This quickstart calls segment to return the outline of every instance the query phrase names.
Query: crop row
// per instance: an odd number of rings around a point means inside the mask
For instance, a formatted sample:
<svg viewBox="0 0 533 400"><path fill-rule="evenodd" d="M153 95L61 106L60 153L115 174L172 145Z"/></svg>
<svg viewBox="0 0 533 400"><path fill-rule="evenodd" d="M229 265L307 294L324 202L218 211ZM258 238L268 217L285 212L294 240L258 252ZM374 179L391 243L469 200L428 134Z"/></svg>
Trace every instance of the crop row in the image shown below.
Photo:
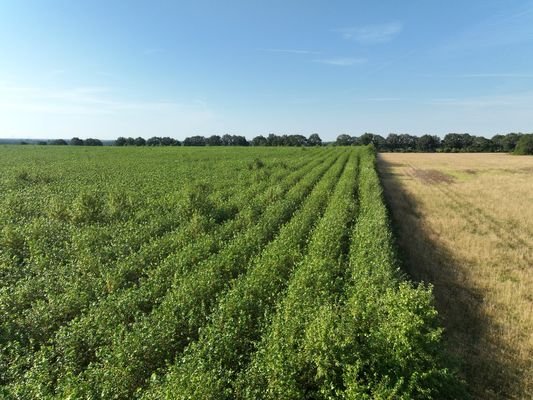
<svg viewBox="0 0 533 400"><path fill-rule="evenodd" d="M150 389L143 397L150 398L163 398L174 392L179 398L222 398L232 381L235 374L246 362L256 340L261 336L262 330L277 301L282 294L294 268L300 263L308 244L308 240L331 198L331 193L337 183L339 176L345 168L349 169L351 161L343 157L324 177L309 196L304 205L280 231L275 240L267 245L246 274L236 281L231 290L221 300L210 318L207 326L203 328L198 341L191 343L184 355L171 369L165 377L165 385L160 385L158 381L154 380Z"/></svg>
<svg viewBox="0 0 533 400"><path fill-rule="evenodd" d="M268 210L275 210L279 202L287 202L282 197L284 192L296 183L294 189L306 187L332 162L329 156L330 161L326 164L322 162L311 163L300 171L291 174L279 185L274 185L265 191L258 202L248 199L249 207L244 207L240 221L243 232L239 235L237 226L228 224L226 229L215 233L225 233L227 239L235 236L228 246L222 249L223 253L213 253L213 246L219 246L220 239L219 235L200 237L189 246L176 253L175 257L169 257L165 270L171 276L162 276L156 273L141 281L140 290L129 290L124 292L124 296L114 296L111 300L103 303L103 308L95 307L96 312L90 313L90 318L76 322L73 329L63 330L58 337L53 349L45 349L41 354L45 358L36 357L36 364L28 375L28 381L34 383L22 385L17 389L42 388L41 383L46 387L47 383L55 381L54 375L62 377L58 385L71 386L68 382L63 382L67 376L80 372L79 368L85 368L88 361L92 361L89 370L95 370L102 357L115 347L121 350L123 341L135 341L137 337L147 334L143 331L152 329L154 336L169 332L159 332L156 325L151 324L153 320L159 320L160 314L170 313L172 302L172 292L179 292L180 278L192 274L189 280L194 283L194 277L198 269L211 267L215 269L226 257L247 257L245 248L241 249L240 243L246 240L268 216ZM67 362L67 373L63 370L58 374L54 373L58 366L64 364L55 362L58 348ZM264 214L260 213L256 220L247 218L250 211L266 205L273 201ZM89 329L91 333L97 332L96 337L87 336L79 328L84 326L89 327L91 322L97 321L96 327ZM112 317L110 324L99 319L106 316ZM120 309L116 304L122 305L127 312L115 314ZM173 289L167 294L164 287L170 285ZM164 359L155 359L154 363L164 363ZM131 304L120 300L136 300ZM87 348L87 344L93 344L97 347ZM305 180L297 184L303 175ZM141 367L140 374L145 373ZM157 298L158 292L162 299ZM152 298L153 304L148 304ZM118 326L112 322L119 322ZM194 271L189 270L194 266ZM148 295L148 299L143 296Z"/></svg>
<svg viewBox="0 0 533 400"><path fill-rule="evenodd" d="M317 228L310 244L308 253L290 281L286 294L280 303L270 325L265 330L248 366L238 373L228 398L271 398L275 399L307 397L313 389L312 383L308 379L317 373L315 366L308 362L304 346L308 338L308 329L322 308L334 304L343 288L347 254L351 228L357 215L357 199L356 195L358 169L357 154L353 153L350 162L333 195L325 214Z"/></svg>
<svg viewBox="0 0 533 400"><path fill-rule="evenodd" d="M82 269L73 272L68 270L63 271L64 275L56 274L55 279L35 279L49 287L37 287L32 279L23 280L32 284L30 293L40 296L46 295L45 301L30 302L31 308L24 310L25 296L20 294L18 284L7 287L2 292L0 305L5 317L2 321L2 360L2 368L11 367L11 373L2 370L2 381L8 381L19 375L24 359L21 355L30 354L49 338L57 328L87 308L92 312L96 302L104 298L109 294L118 294L120 288L131 285L154 271L154 279L162 285L143 285L154 291L144 291L145 295L150 294L152 298L162 291L169 280L161 273L164 268L155 268L161 265L165 265L167 274L174 269L174 263L188 260L186 255L190 254L189 260L191 265L198 260L199 252L188 251L192 244L205 243L208 236L212 244L201 251L205 257L215 247L255 220L261 213L262 206L278 197L306 174L313 165L321 163L322 155L314 161L303 158L294 163L295 171L288 175L285 167L276 167L271 175L248 188L238 188L236 197L247 202L237 217L219 225L203 213L197 201L194 205L194 211L186 225L163 236L154 238L141 247L139 251L128 256L120 258L115 266L103 264L103 272L92 275ZM283 175L287 176L282 185L275 186L277 182ZM112 304L118 297L114 296L108 304ZM146 297L142 300L145 307L148 301ZM56 292L51 288L59 286ZM87 261L95 259L88 256ZM62 284L71 290L65 290ZM186 196L186 203L190 201Z"/></svg>

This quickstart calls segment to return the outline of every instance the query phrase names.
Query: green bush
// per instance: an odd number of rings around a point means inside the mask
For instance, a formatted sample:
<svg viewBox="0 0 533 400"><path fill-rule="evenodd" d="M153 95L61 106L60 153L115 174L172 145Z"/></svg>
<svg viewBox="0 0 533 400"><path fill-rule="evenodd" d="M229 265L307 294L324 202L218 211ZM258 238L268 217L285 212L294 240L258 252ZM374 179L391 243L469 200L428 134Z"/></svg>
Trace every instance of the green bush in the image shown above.
<svg viewBox="0 0 533 400"><path fill-rule="evenodd" d="M517 143L516 147L514 151L514 154L519 155L533 155L533 134L527 134L522 136L521 136Z"/></svg>

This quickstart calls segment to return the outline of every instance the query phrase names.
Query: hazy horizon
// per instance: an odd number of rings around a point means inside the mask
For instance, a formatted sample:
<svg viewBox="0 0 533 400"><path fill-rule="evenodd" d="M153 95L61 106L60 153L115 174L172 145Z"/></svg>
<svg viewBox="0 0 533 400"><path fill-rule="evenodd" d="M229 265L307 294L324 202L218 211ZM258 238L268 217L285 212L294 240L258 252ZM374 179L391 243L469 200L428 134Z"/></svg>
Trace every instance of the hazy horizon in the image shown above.
<svg viewBox="0 0 533 400"><path fill-rule="evenodd" d="M359 136L366 131L386 136L390 133L431 134L442 136L454 132L490 137L498 133L533 132L533 1L400 2L324 1L214 2L137 1L110 3L99 0L88 2L48 1L4 2L0 4L0 138L30 139L88 137L110 140L122 136L169 136L181 140L190 135L235 134L251 138L269 133L309 135L316 132L326 141L332 141L340 134Z"/></svg>

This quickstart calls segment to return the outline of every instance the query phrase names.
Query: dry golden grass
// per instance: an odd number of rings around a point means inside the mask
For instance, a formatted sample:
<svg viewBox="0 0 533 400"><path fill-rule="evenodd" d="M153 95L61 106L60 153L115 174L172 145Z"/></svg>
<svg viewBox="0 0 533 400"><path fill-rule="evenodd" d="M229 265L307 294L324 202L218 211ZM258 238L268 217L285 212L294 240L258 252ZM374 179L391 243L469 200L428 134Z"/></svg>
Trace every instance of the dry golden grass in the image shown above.
<svg viewBox="0 0 533 400"><path fill-rule="evenodd" d="M391 209L401 249L405 253L406 267L414 279L433 283L437 305L446 330L446 341L451 354L457 358L474 398L485 399L533 399L533 157L498 154L392 154L380 154L378 163L387 201Z"/></svg>

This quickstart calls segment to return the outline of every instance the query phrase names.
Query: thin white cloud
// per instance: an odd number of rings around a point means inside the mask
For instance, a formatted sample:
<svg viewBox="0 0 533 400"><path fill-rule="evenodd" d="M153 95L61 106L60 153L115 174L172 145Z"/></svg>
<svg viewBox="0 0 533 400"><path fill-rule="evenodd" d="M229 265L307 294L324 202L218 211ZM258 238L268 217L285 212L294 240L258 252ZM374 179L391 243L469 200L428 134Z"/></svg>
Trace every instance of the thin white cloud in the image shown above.
<svg viewBox="0 0 533 400"><path fill-rule="evenodd" d="M401 33L403 29L403 24L399 22L390 22L392 23L370 25L355 27L336 29L335 31L340 33L345 40L353 40L361 44L369 45L388 42Z"/></svg>
<svg viewBox="0 0 533 400"><path fill-rule="evenodd" d="M351 66L366 63L368 59L362 58L341 57L339 58L316 59L315 58L314 62L324 64L336 66Z"/></svg>
<svg viewBox="0 0 533 400"><path fill-rule="evenodd" d="M288 49L272 48L268 48L266 49L260 49L260 50L265 52L280 53L295 54L302 55L317 55L322 53L315 51L299 49Z"/></svg>

